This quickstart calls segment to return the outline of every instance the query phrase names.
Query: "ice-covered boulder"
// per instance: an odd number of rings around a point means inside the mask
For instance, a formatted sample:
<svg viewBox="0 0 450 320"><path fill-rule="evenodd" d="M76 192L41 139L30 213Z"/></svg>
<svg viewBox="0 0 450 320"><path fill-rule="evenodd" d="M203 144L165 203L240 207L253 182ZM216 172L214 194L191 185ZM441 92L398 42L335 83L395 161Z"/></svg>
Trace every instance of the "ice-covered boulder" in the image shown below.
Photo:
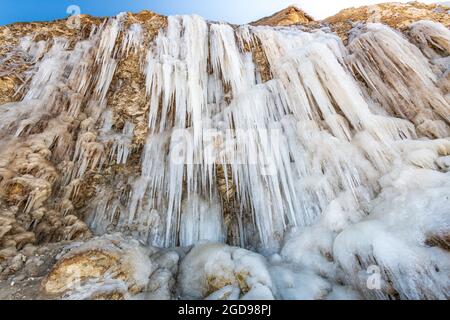
<svg viewBox="0 0 450 320"><path fill-rule="evenodd" d="M150 259L151 250L144 247L135 240L126 239L118 235L108 235L99 238L95 238L85 243L75 243L71 245L61 254L60 259L42 282L43 289L47 295L70 299L118 299L129 298L145 290L155 266Z"/></svg>

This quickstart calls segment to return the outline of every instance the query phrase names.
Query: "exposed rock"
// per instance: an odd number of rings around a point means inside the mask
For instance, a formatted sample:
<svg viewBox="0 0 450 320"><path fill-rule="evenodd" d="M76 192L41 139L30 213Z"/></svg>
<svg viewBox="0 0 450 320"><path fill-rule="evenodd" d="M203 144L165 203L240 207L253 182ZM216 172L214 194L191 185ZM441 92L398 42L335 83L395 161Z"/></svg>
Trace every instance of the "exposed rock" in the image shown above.
<svg viewBox="0 0 450 320"><path fill-rule="evenodd" d="M106 236L101 238L95 238L85 243L76 243L70 246L68 254L63 254L42 283L45 294L68 299L74 298L81 299L98 299L123 298L143 292L146 288L150 276L155 269L149 257L149 250L141 247L137 241L124 239L118 236Z"/></svg>
<svg viewBox="0 0 450 320"><path fill-rule="evenodd" d="M434 247L438 247L448 251L450 251L450 233L444 234L446 233L441 233L443 234L432 234L428 236L425 242L426 245Z"/></svg>
<svg viewBox="0 0 450 320"><path fill-rule="evenodd" d="M289 6L289 7L278 12L268 17L266 17L251 23L253 25L257 26L261 25L276 26L286 26L290 25L299 24L307 25L315 21L314 19L302 10L294 6Z"/></svg>
<svg viewBox="0 0 450 320"><path fill-rule="evenodd" d="M442 23L445 27L450 27L450 16L448 13L449 7L445 5L435 4L424 4L419 2L397 3L394 2L345 9L333 16L325 19L323 23L330 25L332 30L336 32L346 43L348 38L348 32L358 23L381 23L386 24L396 29L403 30L413 23L422 20L430 20Z"/></svg>

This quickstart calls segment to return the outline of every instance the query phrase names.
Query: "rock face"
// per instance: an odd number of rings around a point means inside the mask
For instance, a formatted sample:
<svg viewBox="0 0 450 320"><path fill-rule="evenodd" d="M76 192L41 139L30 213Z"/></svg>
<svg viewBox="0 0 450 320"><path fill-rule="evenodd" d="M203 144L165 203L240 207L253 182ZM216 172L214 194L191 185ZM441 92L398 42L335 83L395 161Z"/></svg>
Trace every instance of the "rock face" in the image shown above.
<svg viewBox="0 0 450 320"><path fill-rule="evenodd" d="M297 24L301 24L308 25L314 22L314 19L302 10L294 6L291 6L278 12L272 15L273 16L266 17L251 23L252 25L259 26L264 26L262 25L271 26L285 26Z"/></svg>
<svg viewBox="0 0 450 320"><path fill-rule="evenodd" d="M85 175L82 171L74 172L74 157L89 158L83 166L96 167L98 160L91 161L91 156L99 157L104 147L96 142L97 134L88 130L94 120L81 111L93 84L89 79L96 78L95 53L92 46L106 39L94 34L106 24L106 20L80 15L77 27L65 20L47 23L16 24L0 28L0 42L5 44L0 55L0 82L5 82L0 88L4 91L0 99L5 103L0 111L3 115L0 133L2 151L0 157L0 247L20 251L26 244L42 244L55 241L85 239L92 235L84 220L84 210L88 201L95 193L95 185L102 182L104 177L91 171ZM127 52L127 58L117 64L111 61L103 65L103 72L114 65L115 77L97 98L101 98L103 104L110 100L116 107L116 125L124 129L124 140L113 142L116 137L111 137L115 154L120 154L119 164L129 155L128 149L138 149L146 132L146 127L140 108L145 109L142 99L145 91L140 89L143 85L143 76L139 77L139 64L135 53ZM149 12L143 12L136 15L128 15L126 24L138 23L150 35L164 25L165 18ZM40 103L46 104L40 111L17 127L13 121L28 117L41 107ZM104 33L114 32L108 24ZM30 87L39 88L37 93L31 93ZM61 74L65 67L71 75ZM45 95L50 95L52 103L45 99ZM14 130L16 138L11 139L10 135ZM128 137L130 129L135 133ZM16 114L7 121L8 115ZM52 75L46 80L48 71ZM46 66L41 60L48 61ZM46 60L44 55L51 56ZM22 100L21 104L13 103ZM84 176L75 177L80 173ZM80 77L74 82L75 77Z"/></svg>
<svg viewBox="0 0 450 320"><path fill-rule="evenodd" d="M198 16L163 16L147 11L108 18L83 16L47 23L16 24L0 27L0 298L95 299L448 299L450 290L448 191L450 187L450 39L448 7L412 3L379 5L345 10L323 21L316 21L294 6L246 26L211 23Z"/></svg>
<svg viewBox="0 0 450 320"><path fill-rule="evenodd" d="M386 3L346 9L331 17L325 19L323 22L330 25L332 30L342 37L345 42L348 38L348 32L358 23L382 23L390 26L396 29L404 30L413 23L422 20L429 20L441 23L446 27L450 27L450 17L449 13L450 7L444 3L440 4L425 4L418 2L411 2L407 3Z"/></svg>

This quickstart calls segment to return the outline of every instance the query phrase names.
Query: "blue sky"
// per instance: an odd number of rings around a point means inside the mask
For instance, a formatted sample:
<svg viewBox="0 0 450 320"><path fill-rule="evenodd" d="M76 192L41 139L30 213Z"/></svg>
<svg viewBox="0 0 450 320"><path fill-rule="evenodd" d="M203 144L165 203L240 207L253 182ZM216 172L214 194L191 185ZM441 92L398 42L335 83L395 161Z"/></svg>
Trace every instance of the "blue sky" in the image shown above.
<svg viewBox="0 0 450 320"><path fill-rule="evenodd" d="M0 0L0 25L16 22L21 22L49 20L67 17L67 8L71 5L76 5L80 7L81 13L99 16L111 16L123 11L137 12L144 9L148 9L163 14L189 14L196 13L210 20L221 21L226 21L239 24L249 22L271 14L292 4L298 5L317 18L324 18L333 14L344 8L389 1L371 0L254 0ZM435 2L439 0L424 0L421 2Z"/></svg>

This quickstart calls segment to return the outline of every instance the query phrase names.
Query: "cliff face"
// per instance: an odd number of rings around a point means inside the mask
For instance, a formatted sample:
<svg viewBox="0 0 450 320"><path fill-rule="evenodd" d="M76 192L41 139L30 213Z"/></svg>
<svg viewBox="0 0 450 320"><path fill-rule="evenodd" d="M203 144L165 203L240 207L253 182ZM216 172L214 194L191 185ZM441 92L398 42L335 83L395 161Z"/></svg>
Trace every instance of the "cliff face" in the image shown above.
<svg viewBox="0 0 450 320"><path fill-rule="evenodd" d="M448 299L449 234L448 201L450 158L450 77L449 68L450 40L449 21L446 7L414 3L381 5L348 9L323 21L316 21L294 6L247 26L210 23L198 16L166 17L147 11L104 19L82 16L53 22L16 24L0 28L0 278L0 297L41 297L82 299L173 298L247 298L312 299L359 298ZM367 270L376 267L381 280L376 291L367 288ZM32 290L25 289L32 277ZM17 291L8 284L14 280Z"/></svg>
<svg viewBox="0 0 450 320"><path fill-rule="evenodd" d="M140 150L147 130L147 124L142 116L145 112L145 80L142 75L140 58L135 51L123 53L114 51L115 46L123 43L128 49L131 32L118 34L117 25L112 25L109 18L98 18L82 15L74 19L35 23L21 23L0 27L1 52L0 57L0 111L4 120L8 113L16 113L15 119L33 118L33 111L39 120L30 127L14 128L9 121L2 122L0 144L3 149L0 173L0 258L2 278L7 278L22 271L28 277L41 277L47 273L49 265L54 263L54 254L48 254L62 248L66 241L88 239L93 235L85 222L85 216L83 212L96 192L96 186L107 181L113 171L125 175L136 169L139 163L130 161L128 167L113 166L99 175L91 171L80 179L72 175L73 165L70 160L75 151L75 144L79 144L81 155L86 152L93 154L100 152L95 135L88 129L93 118L80 111L90 109L86 105L89 101L99 107L106 104L114 105L114 114L111 120L119 129L133 127L133 136L126 139L126 148ZM143 46L148 46L153 37L167 24L167 18L148 11L137 14L123 14L121 27L130 30L132 25L140 27L136 33L145 32L146 37L141 39ZM95 61L99 46L106 46L105 61ZM23 292L23 297L30 298L37 293L33 290ZM17 130L17 139L10 139L8 132ZM36 94L29 92L36 85L41 88ZM107 86L101 87L98 83L103 81L106 76ZM124 145L119 142L114 148ZM49 243L57 245L41 246ZM92 93L97 97L91 99Z"/></svg>
<svg viewBox="0 0 450 320"><path fill-rule="evenodd" d="M308 25L314 22L314 19L302 10L294 6L291 6L282 10L268 17L266 17L251 23L251 25L260 26L264 25L269 26L285 26L297 24L301 24Z"/></svg>
<svg viewBox="0 0 450 320"><path fill-rule="evenodd" d="M344 9L337 14L320 21L315 20L305 12L294 6L289 7L274 14L251 23L253 25L280 26L288 26L296 25L313 28L317 28L321 26L328 26L347 43L349 31L358 23L382 23L399 30L404 30L413 23L422 20L429 20L441 23L446 27L450 27L450 7L448 3L424 4L419 2L397 3L388 2L375 5Z"/></svg>
<svg viewBox="0 0 450 320"><path fill-rule="evenodd" d="M332 30L342 37L345 42L348 38L348 32L358 23L382 23L388 25L393 28L405 31L412 23L422 20L429 20L441 23L446 27L450 27L450 21L449 6L441 4L425 4L418 2L411 2L407 3L386 3L369 6L365 6L356 8L351 8L343 10L336 15L325 19L323 23L330 25Z"/></svg>
<svg viewBox="0 0 450 320"><path fill-rule="evenodd" d="M48 48L48 42L57 38L63 38L69 40L72 46L79 41L86 40L91 34L95 27L98 27L108 19L85 15L81 15L76 18L64 19L51 22L19 23L4 26L0 26L0 89L1 91L0 102L3 103L20 100L23 94L24 85L28 79L29 75L26 71L37 61L29 61L29 57L19 50L15 50L20 44L21 38L37 44L33 49L34 60L39 60ZM137 23L142 24L150 34L155 34L163 24L166 18L149 11L142 11L140 14L128 14L128 24ZM24 42L22 46L28 45Z"/></svg>

